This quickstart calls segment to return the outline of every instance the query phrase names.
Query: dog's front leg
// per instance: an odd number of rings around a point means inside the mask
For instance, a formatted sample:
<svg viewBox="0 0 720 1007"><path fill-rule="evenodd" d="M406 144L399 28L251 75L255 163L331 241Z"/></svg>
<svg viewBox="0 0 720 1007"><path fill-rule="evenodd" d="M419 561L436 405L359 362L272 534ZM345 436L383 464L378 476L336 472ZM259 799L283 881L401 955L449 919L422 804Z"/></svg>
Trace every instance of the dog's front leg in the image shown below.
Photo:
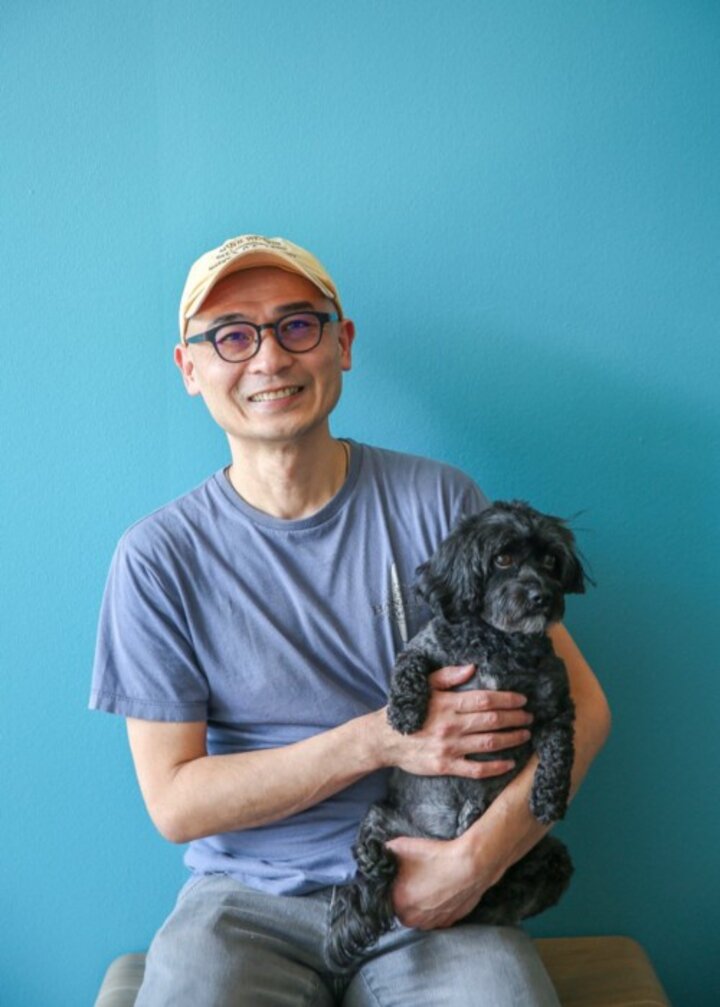
<svg viewBox="0 0 720 1007"><path fill-rule="evenodd" d="M388 720L393 728L403 734L410 734L420 730L427 716L430 692L428 677L431 672L439 667L438 663L433 663L425 653L415 650L406 650L399 657L396 663L390 689L388 707Z"/></svg>
<svg viewBox="0 0 720 1007"><path fill-rule="evenodd" d="M563 818L566 812L569 798L572 766L574 758L573 731L573 711L572 702L568 699L569 707L549 723L536 725L533 731L533 745L540 761L534 778L530 801L531 811L538 820L544 824L549 824Z"/></svg>

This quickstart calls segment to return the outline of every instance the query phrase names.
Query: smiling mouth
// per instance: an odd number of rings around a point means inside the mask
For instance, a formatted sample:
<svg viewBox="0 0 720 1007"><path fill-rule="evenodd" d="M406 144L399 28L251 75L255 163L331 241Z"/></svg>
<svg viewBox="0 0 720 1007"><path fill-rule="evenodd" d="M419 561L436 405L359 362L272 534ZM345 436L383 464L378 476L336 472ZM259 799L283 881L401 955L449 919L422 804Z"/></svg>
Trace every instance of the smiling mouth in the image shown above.
<svg viewBox="0 0 720 1007"><path fill-rule="evenodd" d="M272 401L292 396L298 393L302 390L302 386L288 386L283 388L256 393L248 397L251 402L261 402Z"/></svg>

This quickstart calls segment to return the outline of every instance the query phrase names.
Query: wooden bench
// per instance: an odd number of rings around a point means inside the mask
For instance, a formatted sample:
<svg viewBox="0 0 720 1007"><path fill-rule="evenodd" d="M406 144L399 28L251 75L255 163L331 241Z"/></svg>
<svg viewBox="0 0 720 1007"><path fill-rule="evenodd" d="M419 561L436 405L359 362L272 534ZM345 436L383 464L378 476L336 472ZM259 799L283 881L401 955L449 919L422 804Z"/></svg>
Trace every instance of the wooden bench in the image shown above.
<svg viewBox="0 0 720 1007"><path fill-rule="evenodd" d="M670 1007L670 1003L643 948L633 939L620 936L605 937L544 938L535 941L548 973L552 979L563 1007L662 1007Z"/></svg>
<svg viewBox="0 0 720 1007"><path fill-rule="evenodd" d="M670 1003L645 952L637 942L627 937L604 937L544 938L536 941L539 952L556 988L563 1007L670 1007ZM145 960L145 954L126 954L110 963L94 1007L132 1007L142 980Z"/></svg>

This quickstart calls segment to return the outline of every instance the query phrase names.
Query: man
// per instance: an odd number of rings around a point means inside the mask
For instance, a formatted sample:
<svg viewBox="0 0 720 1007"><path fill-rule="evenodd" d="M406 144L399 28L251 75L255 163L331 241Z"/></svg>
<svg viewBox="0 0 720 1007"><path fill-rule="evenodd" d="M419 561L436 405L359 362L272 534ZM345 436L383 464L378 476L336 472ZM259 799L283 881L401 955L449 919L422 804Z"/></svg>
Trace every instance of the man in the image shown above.
<svg viewBox="0 0 720 1007"><path fill-rule="evenodd" d="M101 616L91 705L126 716L133 759L148 811L161 833L173 842L190 844L185 860L193 873L150 950L139 1005L335 1004L370 1005L557 1004L530 940L518 929L461 924L448 930L544 832L528 811L532 762L466 835L448 843L399 837L391 844L401 863L393 898L401 927L381 939L352 976L333 977L321 955L333 889L353 876L351 844L368 803L382 795L385 773L394 765L417 774L497 775L511 766L502 752L529 737L523 696L451 689L469 678L473 668L445 668L435 672L428 719L420 732L405 738L390 729L383 710L393 657L428 615L412 601L413 573L462 515L483 508L486 499L469 479L450 467L332 437L328 421L351 363L354 332L332 279L314 256L285 240L244 235L201 257L192 267L181 299L180 340L174 355L188 394L201 396L228 439L232 464L195 490L133 526L123 537L114 556ZM554 627L553 644L567 663L577 707L576 787L605 738L609 719L601 689L565 629ZM465 759L472 752L496 753L489 763Z"/></svg>

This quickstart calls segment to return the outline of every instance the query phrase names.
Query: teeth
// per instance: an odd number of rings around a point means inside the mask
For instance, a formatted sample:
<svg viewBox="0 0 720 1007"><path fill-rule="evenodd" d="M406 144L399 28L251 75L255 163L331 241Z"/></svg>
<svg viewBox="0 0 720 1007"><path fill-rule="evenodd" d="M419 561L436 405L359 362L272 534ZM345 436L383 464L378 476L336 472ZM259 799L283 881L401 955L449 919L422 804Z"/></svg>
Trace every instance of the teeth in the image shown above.
<svg viewBox="0 0 720 1007"><path fill-rule="evenodd" d="M270 401L282 398L287 397L300 391L300 386L292 386L277 390L258 393L250 396L251 401L258 402Z"/></svg>

